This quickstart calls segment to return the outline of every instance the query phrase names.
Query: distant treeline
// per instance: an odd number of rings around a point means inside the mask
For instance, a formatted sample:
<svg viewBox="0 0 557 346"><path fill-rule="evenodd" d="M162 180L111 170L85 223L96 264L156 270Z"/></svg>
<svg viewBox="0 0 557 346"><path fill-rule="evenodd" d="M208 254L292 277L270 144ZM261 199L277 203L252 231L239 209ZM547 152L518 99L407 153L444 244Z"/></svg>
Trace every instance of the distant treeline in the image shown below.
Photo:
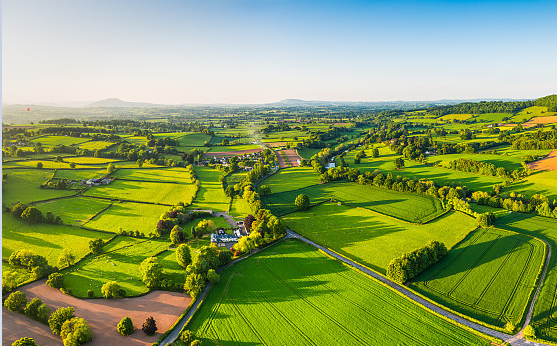
<svg viewBox="0 0 557 346"><path fill-rule="evenodd" d="M525 108L530 107L535 105L535 101L513 101L509 102L497 101L484 101L477 103L467 102L455 105L428 108L429 113L437 116L441 116L449 114L472 114L495 113L509 113L513 114L518 112Z"/></svg>

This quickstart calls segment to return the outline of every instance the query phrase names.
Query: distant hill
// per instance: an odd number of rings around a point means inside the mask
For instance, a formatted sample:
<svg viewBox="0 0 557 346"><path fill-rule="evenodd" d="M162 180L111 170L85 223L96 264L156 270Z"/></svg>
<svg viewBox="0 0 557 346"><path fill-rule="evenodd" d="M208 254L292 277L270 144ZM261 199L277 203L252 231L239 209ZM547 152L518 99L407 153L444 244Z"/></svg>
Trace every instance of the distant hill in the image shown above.
<svg viewBox="0 0 557 346"><path fill-rule="evenodd" d="M84 106L82 107L101 108L117 107L132 108L157 108L164 107L167 105L149 103L135 102L129 102L121 100L117 98L108 98L103 100L101 100Z"/></svg>

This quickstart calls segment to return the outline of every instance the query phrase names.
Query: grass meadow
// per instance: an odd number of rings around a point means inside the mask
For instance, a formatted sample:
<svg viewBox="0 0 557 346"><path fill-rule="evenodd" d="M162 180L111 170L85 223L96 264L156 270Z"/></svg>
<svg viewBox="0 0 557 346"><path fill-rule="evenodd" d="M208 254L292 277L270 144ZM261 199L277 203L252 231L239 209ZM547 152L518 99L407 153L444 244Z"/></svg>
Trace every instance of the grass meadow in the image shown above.
<svg viewBox="0 0 557 346"><path fill-rule="evenodd" d="M544 194L551 201L557 198L557 171L540 171L533 174L522 180L510 184L504 191L505 195L513 191L516 193L524 194L525 196L530 197L535 194Z"/></svg>
<svg viewBox="0 0 557 346"><path fill-rule="evenodd" d="M502 328L508 321L517 326L522 324L525 311L540 268L544 262L544 243L528 236L504 230L490 228L476 231L459 244L440 262L413 280L412 287L430 298L466 315Z"/></svg>
<svg viewBox="0 0 557 346"><path fill-rule="evenodd" d="M229 214L234 217L240 218L244 219L247 215L252 213L251 207L250 207L249 203L242 198L238 196L234 196L230 206Z"/></svg>
<svg viewBox="0 0 557 346"><path fill-rule="evenodd" d="M220 171L207 167L195 167L196 174L200 183L199 189L196 197L192 205L193 208L206 209L211 209L215 211L228 211L230 201L230 197L226 196L222 188L222 183L218 180L222 174Z"/></svg>
<svg viewBox="0 0 557 346"><path fill-rule="evenodd" d="M81 225L90 218L108 206L110 202L105 200L81 197L73 197L71 198L67 198L44 202L35 204L35 206L44 214L51 212L56 216L60 216L65 224L80 226Z"/></svg>
<svg viewBox="0 0 557 346"><path fill-rule="evenodd" d="M195 332L205 345L253 345L257 344L276 345L337 345L341 339L343 345L456 345L489 345L489 342L454 325L434 315L379 283L333 260L307 245L291 239L276 245L224 271L219 282L206 299L189 324L188 329Z"/></svg>
<svg viewBox="0 0 557 346"><path fill-rule="evenodd" d="M268 185L271 189L271 193L278 193L286 191L295 190L308 186L318 184L320 183L320 175L311 168L309 167L293 167L286 169L282 169L263 181L260 185Z"/></svg>
<svg viewBox="0 0 557 346"><path fill-rule="evenodd" d="M82 138L66 136L47 135L45 136L38 137L30 141L33 143L41 143L43 147L53 147L57 145L64 145L69 146L84 143L89 141L90 139L86 138Z"/></svg>
<svg viewBox="0 0 557 346"><path fill-rule="evenodd" d="M187 184L192 184L191 173L184 168L174 167L175 168L153 169L149 168L145 169L132 168L120 169L113 174L113 176L119 179L125 179L146 181L153 182L171 182Z"/></svg>
<svg viewBox="0 0 557 346"><path fill-rule="evenodd" d="M325 203L301 212L295 212L282 218L288 227L306 237L341 254L353 259L385 275L389 262L394 258L425 245L430 240L442 241L449 249L462 239L470 232L476 228L476 222L473 218L458 212L451 212L423 225L417 225L389 218L365 209L349 207L332 203Z"/></svg>
<svg viewBox="0 0 557 346"><path fill-rule="evenodd" d="M116 233L120 227L124 230L129 231L133 231L137 230L141 233L147 234L155 229L157 223L161 215L170 209L166 206L128 202L113 203L109 208L93 218L88 222L84 224L84 226L104 231Z"/></svg>

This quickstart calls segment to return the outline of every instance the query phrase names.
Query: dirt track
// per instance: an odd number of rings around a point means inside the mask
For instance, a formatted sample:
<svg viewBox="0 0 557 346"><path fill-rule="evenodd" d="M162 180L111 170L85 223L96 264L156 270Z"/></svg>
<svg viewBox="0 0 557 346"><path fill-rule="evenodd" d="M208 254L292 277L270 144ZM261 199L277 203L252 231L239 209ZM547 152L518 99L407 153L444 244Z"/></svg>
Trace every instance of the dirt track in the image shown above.
<svg viewBox="0 0 557 346"><path fill-rule="evenodd" d="M553 150L555 151L550 152L545 158L529 163L528 166L530 169L543 170L557 170L557 151Z"/></svg>
<svg viewBox="0 0 557 346"><path fill-rule="evenodd" d="M208 152L203 154L203 156L213 157L234 156L241 156L247 154L255 153L263 151L263 148L259 148L257 149L253 149L236 151L222 152Z"/></svg>
<svg viewBox="0 0 557 346"><path fill-rule="evenodd" d="M130 346L149 346L176 321L190 303L191 299L188 295L179 293L158 291L152 292L142 297L116 300L96 299L83 300L66 295L44 284L45 279L23 287L19 290L26 292L28 300L36 296L53 309L69 306L75 307L77 317L81 317L88 321L93 333L94 340L86 344L90 346L103 346L107 345ZM61 339L51 333L50 328L17 313L11 313L3 307L2 320L2 345L10 345L14 341L25 336L34 338L42 346L62 345ZM124 316L129 316L133 320L136 331L127 337L120 336L116 330L116 325ZM147 336L140 328L145 319L152 315L157 324L158 330L154 336Z"/></svg>

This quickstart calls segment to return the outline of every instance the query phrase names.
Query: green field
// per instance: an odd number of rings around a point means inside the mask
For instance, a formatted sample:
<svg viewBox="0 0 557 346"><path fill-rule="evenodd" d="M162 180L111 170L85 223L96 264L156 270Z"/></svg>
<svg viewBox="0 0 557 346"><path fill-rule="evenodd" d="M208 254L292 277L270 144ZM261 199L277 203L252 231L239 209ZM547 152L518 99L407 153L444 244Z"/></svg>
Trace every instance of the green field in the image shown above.
<svg viewBox="0 0 557 346"><path fill-rule="evenodd" d="M65 247L70 249L75 256L79 259L89 252L89 240L97 238L109 239L112 235L104 233L91 231L63 225L37 224L29 224L18 219L7 213L2 213L2 259L8 259L12 252L21 249L27 249L32 250L37 254L44 256L51 265L55 266L59 255Z"/></svg>
<svg viewBox="0 0 557 346"><path fill-rule="evenodd" d="M53 147L57 145L64 145L69 146L87 142L91 139L86 138L82 138L66 136L46 135L48 136L41 136L30 141L33 143L41 143L43 147Z"/></svg>
<svg viewBox="0 0 557 346"><path fill-rule="evenodd" d="M93 151L98 150L102 150L107 148L110 146L115 144L114 142L100 141L90 141L77 145L81 149L85 149Z"/></svg>
<svg viewBox="0 0 557 346"><path fill-rule="evenodd" d="M522 324L525 311L540 268L544 262L544 244L536 239L504 230L490 228L476 231L459 244L440 262L413 280L412 287L430 298L466 315L487 323L501 327L510 322L517 326Z"/></svg>
<svg viewBox="0 0 557 346"><path fill-rule="evenodd" d="M118 236L115 240L107 245L104 249L105 253L98 256L90 256L76 266L63 271L65 286L72 289L72 294L78 297L87 297L87 290L92 289L95 293L96 298L102 296L101 292L101 288L103 284L109 281L117 281L121 287L126 291L128 296L134 296L149 291L143 283L138 267L144 259L153 255L167 248L170 243L164 240L155 239L145 240Z"/></svg>
<svg viewBox="0 0 557 346"><path fill-rule="evenodd" d="M223 272L219 283L213 290L189 324L188 328L201 338L204 345L253 345L257 344L276 345L338 345L340 340L345 345L489 345L488 341L470 333L434 315L375 281L329 258L307 245L292 240L283 242L253 257L237 264Z"/></svg>
<svg viewBox="0 0 557 346"><path fill-rule="evenodd" d="M201 184L197 193L197 196L192 205L192 208L207 209L211 209L215 211L228 211L228 209L230 198L225 195L222 187L222 183L218 180L222 174L220 171L207 167L195 167L196 174Z"/></svg>
<svg viewBox="0 0 557 346"><path fill-rule="evenodd" d="M6 181L2 183L2 201L5 205L10 206L18 202L26 203L60 197L73 195L78 192L74 190L63 190L43 189L39 188L41 184L49 180L55 171L29 169L11 169L1 171L8 174Z"/></svg>
<svg viewBox="0 0 557 346"><path fill-rule="evenodd" d="M95 179L100 178L106 176L106 169L81 169L77 170L73 169L58 169L56 171L55 178L65 179L78 180L84 180Z"/></svg>
<svg viewBox="0 0 557 346"><path fill-rule="evenodd" d="M312 156L317 154L319 153L321 149L307 148L305 147L299 150L298 149L298 154L303 158L307 160L310 160Z"/></svg>
<svg viewBox="0 0 557 346"><path fill-rule="evenodd" d="M271 189L271 193L278 193L286 191L295 190L308 186L318 184L320 183L320 176L313 168L305 167L293 167L286 169L282 169L260 183L260 185L268 185Z"/></svg>
<svg viewBox="0 0 557 346"><path fill-rule="evenodd" d="M234 217L245 218L247 215L252 213L251 207L250 207L249 203L239 196L234 196L233 200L232 201L230 209L229 214Z"/></svg>
<svg viewBox="0 0 557 346"><path fill-rule="evenodd" d="M88 196L95 196L115 199L155 203L159 203L169 205L173 205L182 202L190 201L195 192L195 185L191 184L158 183L152 182L140 182L132 181L116 180L108 185L103 185L89 188L84 194Z"/></svg>
<svg viewBox="0 0 557 346"><path fill-rule="evenodd" d="M209 154L212 153L228 152L239 151L257 149L261 149L262 147L256 144L239 144L239 145L217 146L210 147L209 151L208 149Z"/></svg>
<svg viewBox="0 0 557 346"><path fill-rule="evenodd" d="M92 165L107 164L110 162L116 162L121 160L105 158L89 157L71 157L69 158L65 158L64 161L71 162L73 162L77 164L88 164Z"/></svg>
<svg viewBox="0 0 557 346"><path fill-rule="evenodd" d="M60 216L65 224L76 225L80 225L94 215L108 206L111 202L99 199L79 197L67 198L39 203L34 205L44 214L51 212L56 216Z"/></svg>
<svg viewBox="0 0 557 346"><path fill-rule="evenodd" d="M184 168L174 167L175 168L153 169L141 169L137 168L129 169L121 169L115 172L113 176L119 179L123 179L138 180L156 182L172 182L190 184L192 183L191 174L189 171Z"/></svg>
<svg viewBox="0 0 557 346"><path fill-rule="evenodd" d="M394 258L425 245L428 241L433 240L441 241L450 249L476 227L476 221L472 218L459 212L451 212L423 225L417 225L395 220L365 209L348 207L331 203L325 203L318 206L313 207L306 211L290 214L283 218L286 225L294 231L318 243L384 274L389 262Z"/></svg>
<svg viewBox="0 0 557 346"><path fill-rule="evenodd" d="M6 163L2 163L4 168L31 168L35 169L39 161L43 165L43 169L52 169L63 168L70 169L70 161L61 162L57 162L50 160L27 160L25 161L14 161ZM77 163L76 168L91 168L91 167L78 164ZM66 158L63 159L66 160Z"/></svg>
<svg viewBox="0 0 557 346"><path fill-rule="evenodd" d="M354 206L369 209L404 220L417 223L424 222L442 213L443 209L439 200L428 196L411 193L403 193L367 185L360 185L343 181L324 184L314 185L296 190L273 194L266 196L262 196L262 200L269 209L278 215L282 215L295 211L294 201L299 194L306 194L310 199L311 205L332 199Z"/></svg>
<svg viewBox="0 0 557 346"><path fill-rule="evenodd" d="M536 328L537 336L548 340L557 341L557 256L554 255L557 248L557 231L556 220L554 219L520 213L511 213L496 219L496 226L502 228L540 238L548 242L552 249L552 253L544 282L535 304L534 311L531 324Z"/></svg>
<svg viewBox="0 0 557 346"><path fill-rule="evenodd" d="M557 198L557 170L552 171L540 171L533 174L524 179L511 184L504 190L506 195L509 192L513 191L517 193L523 194L528 197L530 197L535 194L544 194L551 201Z"/></svg>
<svg viewBox="0 0 557 346"><path fill-rule="evenodd" d="M556 115L556 113L554 112L548 112L548 111L547 107L537 106L533 106L524 109L511 118L512 121L523 121L528 120L534 117L543 116L549 116Z"/></svg>
<svg viewBox="0 0 557 346"><path fill-rule="evenodd" d="M126 231L138 231L146 235L155 229L157 223L161 215L170 209L168 206L126 202L114 204L109 208L93 218L92 220L83 225L87 227L116 233L120 227Z"/></svg>

